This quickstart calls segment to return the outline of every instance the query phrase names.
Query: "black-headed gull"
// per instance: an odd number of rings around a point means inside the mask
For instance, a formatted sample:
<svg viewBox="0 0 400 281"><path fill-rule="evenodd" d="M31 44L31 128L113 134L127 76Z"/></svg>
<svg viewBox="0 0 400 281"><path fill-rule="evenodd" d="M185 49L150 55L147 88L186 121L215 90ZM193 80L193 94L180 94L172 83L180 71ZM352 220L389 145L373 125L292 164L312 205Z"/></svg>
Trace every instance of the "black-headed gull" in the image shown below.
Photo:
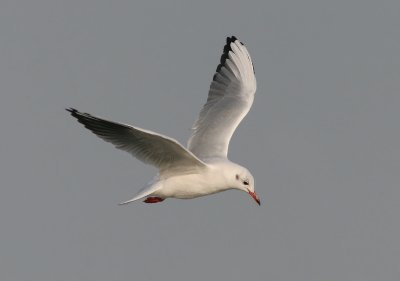
<svg viewBox="0 0 400 281"><path fill-rule="evenodd" d="M187 149L174 139L150 131L124 124L106 120L71 108L67 109L77 120L99 137L113 144L118 148L126 151L145 163L150 164L158 168L159 172L154 179L139 191L135 197L120 204L129 203L146 197L145 203L156 203L168 198L190 199L232 189L237 189L247 192L260 206L260 200L254 189L254 179L250 172L245 168L228 160L227 156L230 139L238 125L250 109L253 102L256 89L256 80L252 60L245 46L235 36L227 38L220 61L210 87L207 101L201 110L198 118L193 127L193 132L189 139Z"/></svg>

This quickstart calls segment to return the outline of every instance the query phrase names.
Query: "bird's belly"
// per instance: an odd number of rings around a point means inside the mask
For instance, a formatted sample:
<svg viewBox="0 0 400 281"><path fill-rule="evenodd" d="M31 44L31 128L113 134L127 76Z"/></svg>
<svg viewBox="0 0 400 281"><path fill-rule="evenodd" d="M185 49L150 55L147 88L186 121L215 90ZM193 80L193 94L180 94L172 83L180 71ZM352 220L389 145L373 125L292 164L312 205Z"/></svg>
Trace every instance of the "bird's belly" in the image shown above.
<svg viewBox="0 0 400 281"><path fill-rule="evenodd" d="M225 190L218 187L219 186L213 182L206 179L198 175L184 175L174 177L164 180L163 184L163 188L157 191L155 195L166 198L167 197L177 198L182 199L189 199L207 195L219 192Z"/></svg>

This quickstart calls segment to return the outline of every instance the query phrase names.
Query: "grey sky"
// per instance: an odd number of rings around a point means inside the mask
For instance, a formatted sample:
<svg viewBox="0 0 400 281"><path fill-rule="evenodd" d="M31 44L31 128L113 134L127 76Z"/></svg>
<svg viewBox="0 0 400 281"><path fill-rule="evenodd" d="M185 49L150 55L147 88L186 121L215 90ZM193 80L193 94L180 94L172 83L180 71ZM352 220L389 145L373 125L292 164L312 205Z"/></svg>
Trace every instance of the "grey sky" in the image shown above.
<svg viewBox="0 0 400 281"><path fill-rule="evenodd" d="M252 1L123 1L65 0L5 1L0 2L0 120L2 130L0 172L2 185L0 199L0 279L5 281L36 280L212 280L353 281L400 280L400 187L400 51L400 1L341 0L337 1L298 0ZM253 107L233 138L230 149L230 158L252 170L263 205L259 207L244 193L232 191L193 200L167 200L161 204L149 205L139 202L122 207L116 204L128 199L154 175L155 169L114 148L87 131L63 110L69 106L114 120L129 123L174 137L185 144L192 124L206 99L209 84L219 59L226 36L235 35L247 44L255 65L258 89Z"/></svg>

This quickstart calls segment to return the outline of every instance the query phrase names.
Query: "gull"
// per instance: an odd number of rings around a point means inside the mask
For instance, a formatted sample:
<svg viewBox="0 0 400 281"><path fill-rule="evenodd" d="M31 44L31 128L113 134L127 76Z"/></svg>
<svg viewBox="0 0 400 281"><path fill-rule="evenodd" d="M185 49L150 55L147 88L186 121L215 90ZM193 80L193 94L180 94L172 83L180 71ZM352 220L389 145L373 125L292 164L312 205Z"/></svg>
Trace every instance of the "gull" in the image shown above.
<svg viewBox="0 0 400 281"><path fill-rule="evenodd" d="M99 117L70 108L66 109L75 118L88 129L105 141L111 143L117 148L128 152L141 161L154 166L158 169L158 174L131 199L119 204L125 204L145 198L144 203L158 203L168 198L189 199L212 194L232 189L240 190L248 193L260 206L260 199L256 192L254 179L249 170L228 160L228 149L230 140L235 130L252 106L256 89L256 81L253 64L248 51L243 43L233 36L227 38L219 64L213 77L206 102L201 110L198 118L194 125L186 148L175 139L147 130L126 124L109 121Z"/></svg>

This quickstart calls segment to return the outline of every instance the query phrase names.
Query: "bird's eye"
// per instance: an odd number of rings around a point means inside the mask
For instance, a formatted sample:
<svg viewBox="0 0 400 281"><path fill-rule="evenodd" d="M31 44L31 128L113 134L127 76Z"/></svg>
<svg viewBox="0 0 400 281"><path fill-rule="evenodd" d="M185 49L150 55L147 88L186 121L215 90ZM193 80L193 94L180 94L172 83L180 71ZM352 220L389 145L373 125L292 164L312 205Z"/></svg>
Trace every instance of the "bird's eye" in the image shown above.
<svg viewBox="0 0 400 281"><path fill-rule="evenodd" d="M249 185L249 181L246 180L244 181L243 182L244 185Z"/></svg>

